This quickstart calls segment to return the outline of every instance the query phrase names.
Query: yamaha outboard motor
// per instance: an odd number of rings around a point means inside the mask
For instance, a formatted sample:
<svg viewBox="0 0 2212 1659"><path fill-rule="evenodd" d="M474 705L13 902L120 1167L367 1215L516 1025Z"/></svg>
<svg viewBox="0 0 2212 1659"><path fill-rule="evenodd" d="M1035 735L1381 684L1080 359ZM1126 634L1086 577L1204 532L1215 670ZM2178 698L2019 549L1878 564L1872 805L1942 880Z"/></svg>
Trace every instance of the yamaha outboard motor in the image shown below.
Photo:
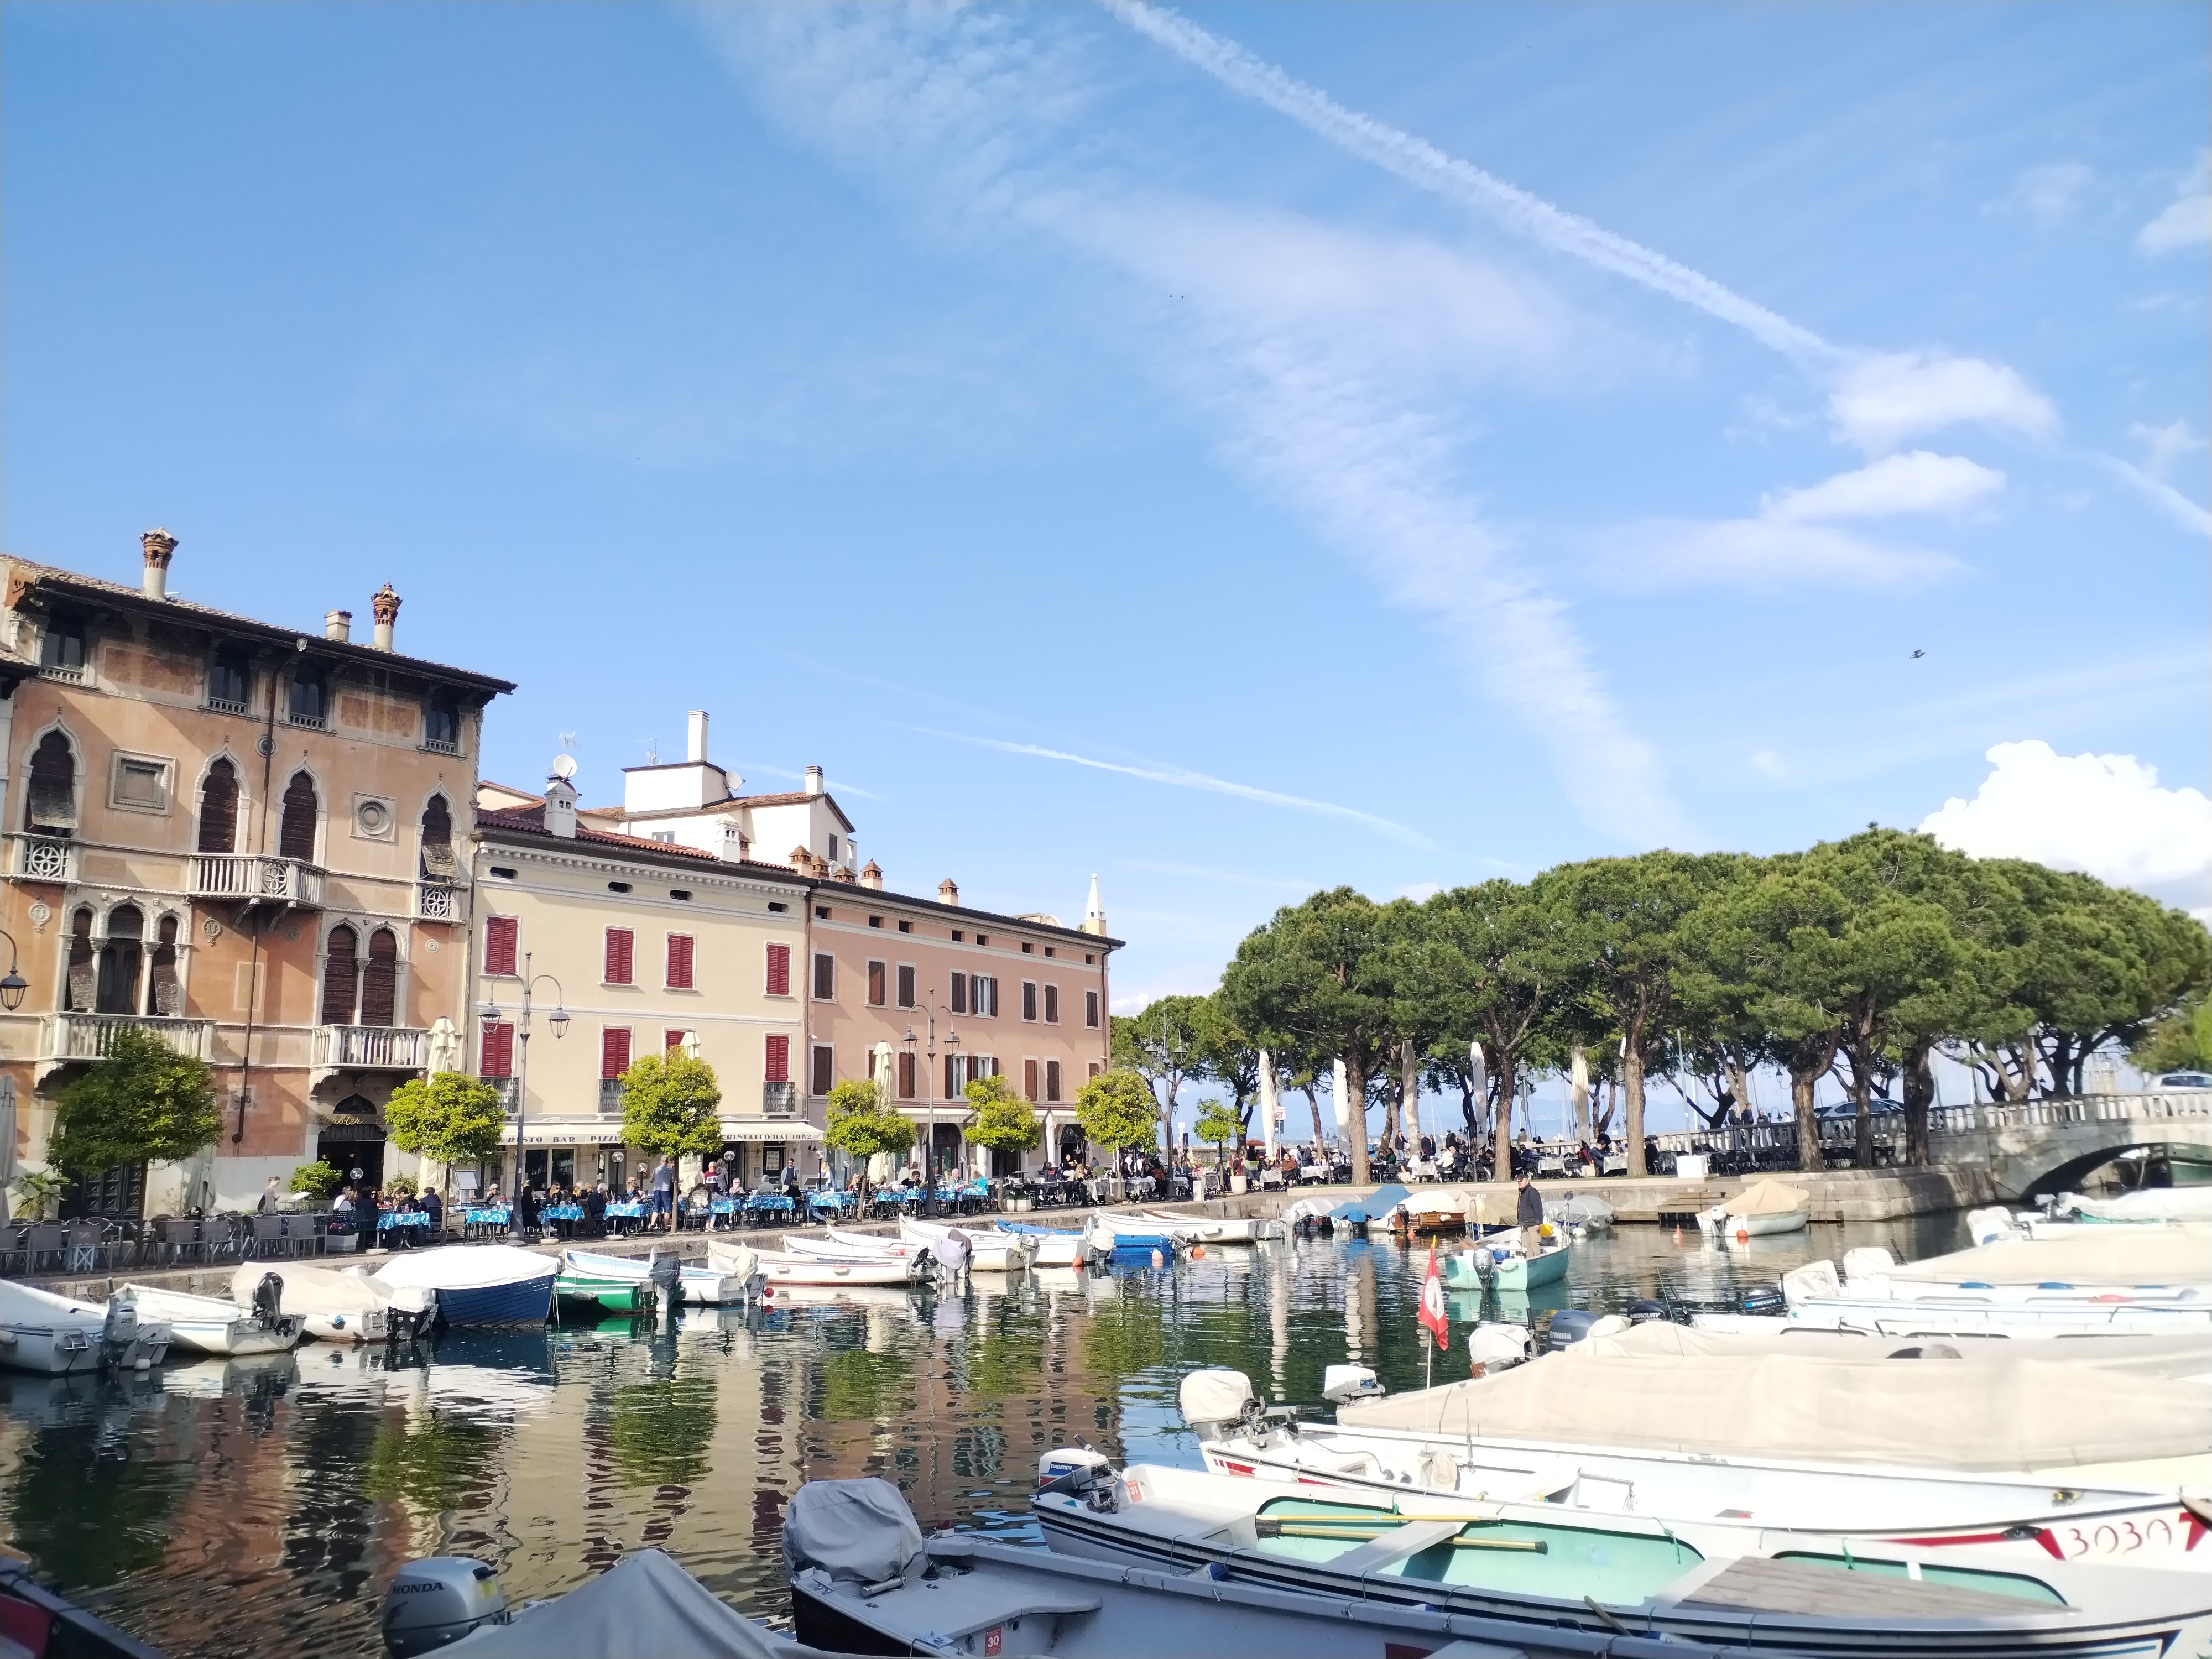
<svg viewBox="0 0 2212 1659"><path fill-rule="evenodd" d="M1553 1353L1582 1340L1603 1316L1586 1310L1564 1309L1553 1313L1548 1320L1545 1344L1546 1352Z"/></svg>
<svg viewBox="0 0 2212 1659"><path fill-rule="evenodd" d="M266 1328L273 1328L281 1319L283 1282L281 1276L272 1272L263 1275L255 1287L252 1297L252 1310L257 1322Z"/></svg>
<svg viewBox="0 0 2212 1659"><path fill-rule="evenodd" d="M380 1627L386 1649L397 1659L406 1659L453 1643L484 1625L507 1622L506 1601L494 1567L468 1558L439 1557L410 1562L399 1569L383 1602Z"/></svg>

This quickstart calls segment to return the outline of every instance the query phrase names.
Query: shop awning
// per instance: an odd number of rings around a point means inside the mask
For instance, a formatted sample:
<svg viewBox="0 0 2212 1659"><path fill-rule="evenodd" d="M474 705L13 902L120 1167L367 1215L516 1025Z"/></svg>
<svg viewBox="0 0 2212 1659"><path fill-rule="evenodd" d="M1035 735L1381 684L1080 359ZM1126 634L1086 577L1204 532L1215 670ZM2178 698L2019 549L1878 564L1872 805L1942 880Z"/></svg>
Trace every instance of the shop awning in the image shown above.
<svg viewBox="0 0 2212 1659"><path fill-rule="evenodd" d="M619 1119L577 1121L531 1119L526 1124L525 1145L535 1146L622 1145L623 1139L623 1124ZM515 1127L510 1122L502 1131L501 1144L510 1146L515 1143Z"/></svg>
<svg viewBox="0 0 2212 1659"><path fill-rule="evenodd" d="M725 1119L721 1120L721 1128L726 1143L820 1142L823 1139L823 1130L803 1119Z"/></svg>

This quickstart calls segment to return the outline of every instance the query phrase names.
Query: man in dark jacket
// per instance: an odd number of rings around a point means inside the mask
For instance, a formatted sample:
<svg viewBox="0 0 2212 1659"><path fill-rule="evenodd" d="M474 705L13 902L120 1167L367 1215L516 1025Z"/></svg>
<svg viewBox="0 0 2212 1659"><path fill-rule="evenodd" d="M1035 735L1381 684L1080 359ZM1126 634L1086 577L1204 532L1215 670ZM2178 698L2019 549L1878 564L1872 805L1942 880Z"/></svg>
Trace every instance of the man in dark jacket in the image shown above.
<svg viewBox="0 0 2212 1659"><path fill-rule="evenodd" d="M1544 1203L1540 1194L1532 1184L1524 1170L1517 1178L1516 1222L1522 1231L1522 1243L1524 1255L1532 1257L1540 1253L1542 1244L1540 1229L1544 1218Z"/></svg>

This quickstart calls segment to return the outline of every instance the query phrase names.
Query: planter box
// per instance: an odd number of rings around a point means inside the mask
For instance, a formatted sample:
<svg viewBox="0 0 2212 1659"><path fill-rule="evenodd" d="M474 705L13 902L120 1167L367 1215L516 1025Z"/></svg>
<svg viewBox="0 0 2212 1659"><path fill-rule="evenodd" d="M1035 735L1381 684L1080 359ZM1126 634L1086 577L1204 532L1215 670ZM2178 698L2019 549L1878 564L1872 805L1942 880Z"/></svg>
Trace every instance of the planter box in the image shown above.
<svg viewBox="0 0 2212 1659"><path fill-rule="evenodd" d="M1024 1213L1031 1212L1036 1208L1036 1201L1030 1198L1017 1198L1008 1200L1007 1208L1012 1213Z"/></svg>
<svg viewBox="0 0 2212 1659"><path fill-rule="evenodd" d="M1243 1175L1232 1175L1229 1179L1229 1189L1231 1194L1241 1195L1248 1193L1249 1187L1249 1178Z"/></svg>
<svg viewBox="0 0 2212 1659"><path fill-rule="evenodd" d="M1678 1177L1686 1179L1704 1180L1708 1177L1708 1159L1707 1155L1685 1153L1676 1155L1675 1173Z"/></svg>

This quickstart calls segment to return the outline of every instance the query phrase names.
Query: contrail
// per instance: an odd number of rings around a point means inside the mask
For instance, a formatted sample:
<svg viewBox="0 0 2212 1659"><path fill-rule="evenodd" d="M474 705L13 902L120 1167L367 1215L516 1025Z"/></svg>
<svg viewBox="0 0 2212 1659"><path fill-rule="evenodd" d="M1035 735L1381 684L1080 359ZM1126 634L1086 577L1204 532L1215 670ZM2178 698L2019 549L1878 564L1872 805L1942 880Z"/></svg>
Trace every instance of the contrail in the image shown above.
<svg viewBox="0 0 2212 1659"><path fill-rule="evenodd" d="M1455 157L1420 138L1346 107L1239 46L1146 0L1100 0L1121 21L1237 92L1267 105L1338 146L1425 190L1491 214L1510 228L1530 240L1633 281L1735 325L1787 357L1830 363L1847 355L1819 337L1696 271Z"/></svg>
<svg viewBox="0 0 2212 1659"><path fill-rule="evenodd" d="M1431 848L1435 844L1414 830L1380 817L1341 805L1243 785L1183 769L1169 767L1149 768L1112 763L1046 747L923 727L912 727L915 732L1012 754L1049 759L1168 785L1224 794L1255 802L1356 821L1408 843Z"/></svg>

